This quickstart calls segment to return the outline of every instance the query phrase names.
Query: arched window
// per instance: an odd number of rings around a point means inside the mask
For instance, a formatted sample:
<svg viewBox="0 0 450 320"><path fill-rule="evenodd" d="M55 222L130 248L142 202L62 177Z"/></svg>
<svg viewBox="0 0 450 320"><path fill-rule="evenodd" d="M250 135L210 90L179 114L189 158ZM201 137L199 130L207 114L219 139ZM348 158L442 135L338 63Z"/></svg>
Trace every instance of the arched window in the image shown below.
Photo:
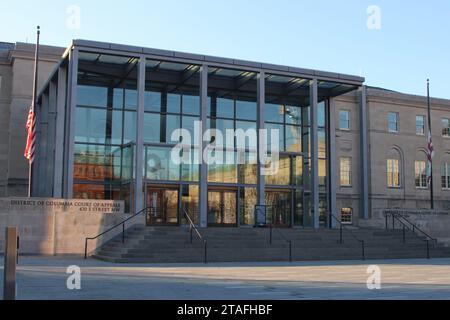
<svg viewBox="0 0 450 320"><path fill-rule="evenodd" d="M401 154L398 148L392 148L389 152L387 158L387 186L390 188L400 188L401 186Z"/></svg>
<svg viewBox="0 0 450 320"><path fill-rule="evenodd" d="M442 189L445 190L450 190L450 154L448 153L447 153L444 158L441 168L441 177Z"/></svg>
<svg viewBox="0 0 450 320"><path fill-rule="evenodd" d="M428 161L427 156L425 151L421 150L416 157L415 166L415 184L416 188L423 189L428 188Z"/></svg>

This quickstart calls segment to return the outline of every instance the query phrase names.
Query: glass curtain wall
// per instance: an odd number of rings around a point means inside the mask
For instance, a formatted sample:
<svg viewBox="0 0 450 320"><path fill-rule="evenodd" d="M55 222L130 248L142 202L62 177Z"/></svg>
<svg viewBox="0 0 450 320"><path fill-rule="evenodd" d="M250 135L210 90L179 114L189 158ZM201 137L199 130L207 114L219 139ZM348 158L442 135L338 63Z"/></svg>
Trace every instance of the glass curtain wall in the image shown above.
<svg viewBox="0 0 450 320"><path fill-rule="evenodd" d="M138 59L133 57L109 55L96 53L80 52L78 67L77 103L75 114L74 181L73 190L74 198L89 199L125 200L126 212L131 212L134 174L133 169L133 163L136 135L137 85L137 71Z"/></svg>
<svg viewBox="0 0 450 320"><path fill-rule="evenodd" d="M222 224L248 226L254 226L254 209L257 199L256 185L257 181L257 142L254 136L257 132L257 74L252 72L214 67L209 67L208 72L208 112L207 129L211 130L208 139L216 149L210 154L218 160L208 166L208 223L213 225ZM239 137L232 135L227 137L227 129L244 134ZM219 146L220 140L219 134L223 137L223 144Z"/></svg>
<svg viewBox="0 0 450 320"><path fill-rule="evenodd" d="M269 131L277 130L279 134L280 159L278 164L279 168L277 174L265 176L266 201L268 218L273 219L273 223L280 226L311 226L312 220L308 200L310 196L310 167L309 163L310 153L310 123L309 119L310 109L310 91L309 80L305 79L268 74L266 78L266 90L264 117L265 127L268 131L268 148L273 138Z"/></svg>
<svg viewBox="0 0 450 320"><path fill-rule="evenodd" d="M194 145L194 123L200 121L200 100L199 96L200 74L200 66L196 65L153 60L146 60L146 73L144 107L145 111L143 136L145 145L144 152L144 182L146 190L145 195L148 204L156 186L168 190L177 190L178 214L175 219L173 212L170 221L162 221L169 223L186 223L183 213L185 209L194 221L198 224L199 196L199 190L198 186L199 178L199 147ZM179 155L191 160L187 163L179 164L172 158L172 148L181 142L183 143L183 149ZM173 135L175 130L183 128L189 131L191 136L191 141L182 141L178 135ZM160 204L162 211L166 210L165 203Z"/></svg>

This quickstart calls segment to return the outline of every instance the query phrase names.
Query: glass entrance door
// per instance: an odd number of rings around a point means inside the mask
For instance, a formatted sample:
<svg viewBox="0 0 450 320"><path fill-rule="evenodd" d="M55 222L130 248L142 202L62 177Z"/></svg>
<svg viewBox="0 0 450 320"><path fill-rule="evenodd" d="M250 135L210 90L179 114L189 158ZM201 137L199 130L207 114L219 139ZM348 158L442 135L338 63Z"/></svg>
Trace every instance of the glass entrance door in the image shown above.
<svg viewBox="0 0 450 320"><path fill-rule="evenodd" d="M208 225L213 226L231 226L229 227L237 226L237 192L232 190L213 190L208 192Z"/></svg>
<svg viewBox="0 0 450 320"><path fill-rule="evenodd" d="M148 225L175 225L179 223L178 214L179 194L179 190L177 189L160 188L148 187L146 197L147 207L151 208L151 212L148 218Z"/></svg>
<svg viewBox="0 0 450 320"><path fill-rule="evenodd" d="M268 222L280 227L287 227L291 226L292 202L292 192L289 190L270 190L266 192L265 198L266 206L266 218Z"/></svg>

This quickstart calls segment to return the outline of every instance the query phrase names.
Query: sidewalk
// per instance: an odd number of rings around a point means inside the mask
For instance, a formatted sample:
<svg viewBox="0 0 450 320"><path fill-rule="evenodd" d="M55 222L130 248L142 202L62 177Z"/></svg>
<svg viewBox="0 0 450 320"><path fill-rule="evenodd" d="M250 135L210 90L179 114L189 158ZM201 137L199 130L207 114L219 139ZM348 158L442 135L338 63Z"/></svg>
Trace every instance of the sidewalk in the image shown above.
<svg viewBox="0 0 450 320"><path fill-rule="evenodd" d="M18 269L18 299L35 299L39 300L54 299L64 300L81 299L85 300L108 299L192 300L199 299L227 300L308 299L450 299L450 259L422 260L409 260L329 262L265 263L237 263L173 265L117 265L91 259L87 260L63 257L21 257ZM381 269L382 290L368 290L366 283L369 276L366 269L371 265L378 265ZM73 265L79 266L81 270L81 290L68 290L66 284L68 276L66 268ZM0 276L0 288L3 287L3 276ZM0 271L3 274L3 265Z"/></svg>

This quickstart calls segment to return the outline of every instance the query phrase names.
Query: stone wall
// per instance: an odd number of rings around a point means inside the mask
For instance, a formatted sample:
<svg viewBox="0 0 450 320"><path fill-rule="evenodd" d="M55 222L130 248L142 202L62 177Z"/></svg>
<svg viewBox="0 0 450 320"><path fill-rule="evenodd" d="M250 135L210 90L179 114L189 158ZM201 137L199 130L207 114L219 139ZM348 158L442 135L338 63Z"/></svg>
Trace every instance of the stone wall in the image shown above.
<svg viewBox="0 0 450 320"><path fill-rule="evenodd" d="M384 213L387 212L389 213L393 210L397 213L401 214L414 224L433 238L437 238L439 242L450 245L450 211L444 210L430 210L410 209L391 209L377 208L373 210L373 215L372 219L360 223L361 226L372 227L385 228L386 222ZM392 228L392 217L388 221L388 228ZM398 228L400 228L397 223Z"/></svg>
<svg viewBox="0 0 450 320"><path fill-rule="evenodd" d="M80 255L84 254L85 237L94 237L109 228L121 222L129 216L124 214L124 201L71 200L32 198L0 198L0 252L4 251L5 230L6 226L19 226L20 238L20 253L25 254L54 255ZM121 227L113 232L89 243L88 251L91 252L96 248L121 232ZM138 217L128 224L127 228L134 223L143 223L143 217Z"/></svg>

